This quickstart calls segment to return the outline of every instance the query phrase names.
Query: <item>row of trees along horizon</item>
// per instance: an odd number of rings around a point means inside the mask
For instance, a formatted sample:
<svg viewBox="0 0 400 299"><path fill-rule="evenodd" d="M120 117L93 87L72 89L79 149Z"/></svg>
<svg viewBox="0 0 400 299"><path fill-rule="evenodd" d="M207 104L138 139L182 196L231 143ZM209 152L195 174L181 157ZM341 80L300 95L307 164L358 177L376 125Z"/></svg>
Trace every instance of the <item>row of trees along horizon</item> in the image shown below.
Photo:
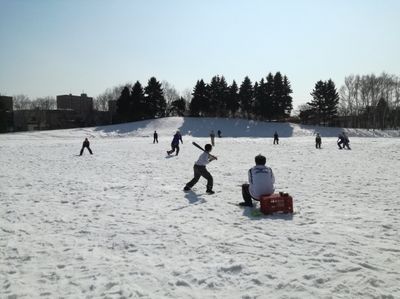
<svg viewBox="0 0 400 299"><path fill-rule="evenodd" d="M278 71L274 76L270 72L266 78L254 83L246 76L239 87L235 81L229 86L223 76L214 76L209 84L205 83L203 79L197 81L189 101L182 97L178 98L177 93L166 101L163 97L163 91L168 95L174 94L169 85L164 83L164 90L161 85L153 76L143 90L140 83L136 82L132 89L124 88L117 102L119 121L132 121L142 119L176 115L181 116L186 115L198 117L239 117L257 120L278 121L288 120L293 108L291 95L292 91L289 79ZM312 98L310 102L300 106L297 117L291 117L290 120L312 125L335 126L382 129L400 127L400 77L383 73L379 75L352 75L345 77L345 83L338 92L334 82L330 79L325 81L319 80L310 94Z"/></svg>
<svg viewBox="0 0 400 299"><path fill-rule="evenodd" d="M167 81L160 82L154 77L150 78L146 87L142 87L139 81L132 85L121 85L113 88L109 88L95 99L94 103L97 110L108 110L108 100L117 100L117 112L114 118L113 122L122 122L168 116L223 117L239 117L258 120L277 121L287 121L293 109L291 95L292 91L289 79L278 71L274 76L270 72L266 78L254 83L246 76L239 87L235 80L229 86L223 76L214 76L209 83L205 83L203 79L198 80L193 90L185 90L181 96ZM383 129L390 128L396 129L400 127L400 80L398 76L384 73L378 76L374 74L366 75L352 75L345 77L344 84L338 92L332 79L325 81L319 80L310 94L312 99L307 103L299 106L295 116L290 117L290 121L299 122L304 124ZM41 98L31 101L24 95L14 96L14 109L55 109L55 99L50 97Z"/></svg>
<svg viewBox="0 0 400 299"><path fill-rule="evenodd" d="M378 76L373 74L369 75L352 75L345 77L345 83L340 89L338 94L335 94L334 89L330 80L325 82L319 81L316 83L315 88L311 94L313 97L313 101L299 107L299 117L302 123L307 124L325 124L356 128L389 129L398 129L400 126L400 80L397 76L384 73ZM338 97L339 99L337 110L338 117L329 117L333 114L329 104Z"/></svg>
<svg viewBox="0 0 400 299"><path fill-rule="evenodd" d="M235 80L229 86L223 76L214 76L209 84L206 84L203 79L198 80L191 95L191 100L189 103L182 97L166 101L161 83L157 81L155 77L150 78L147 86L143 88L139 80L134 84L132 88L125 86L122 91L120 96L117 101L117 107L116 122L134 121L139 120L160 117L175 115L181 116L186 115L197 117L241 117L255 119L270 120L282 120L290 116L292 109L292 102L290 82L286 76L282 76L278 71L274 76L270 72L264 81L263 79L253 84L249 78L245 77L239 88Z"/></svg>

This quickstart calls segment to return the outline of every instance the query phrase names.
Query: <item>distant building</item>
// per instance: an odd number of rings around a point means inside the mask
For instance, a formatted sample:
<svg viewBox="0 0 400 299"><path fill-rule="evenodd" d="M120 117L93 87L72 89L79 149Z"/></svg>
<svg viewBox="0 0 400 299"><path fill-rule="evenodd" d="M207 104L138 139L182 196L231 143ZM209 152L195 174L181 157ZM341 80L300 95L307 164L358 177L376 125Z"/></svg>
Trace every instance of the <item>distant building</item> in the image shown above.
<svg viewBox="0 0 400 299"><path fill-rule="evenodd" d="M12 97L4 96L0 96L0 132L2 133L9 132L13 130L13 99Z"/></svg>
<svg viewBox="0 0 400 299"><path fill-rule="evenodd" d="M17 110L13 111L13 97L0 96L0 133L16 131L44 130L59 129L104 125L112 123L112 114L108 111L96 111L93 107L93 98L83 94L76 96L71 94L69 95L61 95L57 96L57 110L43 109L38 108L34 109Z"/></svg>
<svg viewBox="0 0 400 299"><path fill-rule="evenodd" d="M88 96L83 92L80 96L72 95L73 94L65 95L59 95L56 97L57 101L57 110L62 111L71 111L74 113L65 115L69 115L68 124L73 124L73 127L80 127L91 126L96 124L96 112L93 107L93 98Z"/></svg>
<svg viewBox="0 0 400 299"><path fill-rule="evenodd" d="M57 129L72 128L77 126L74 120L76 113L72 110L52 110L30 109L24 110L18 110L14 111L14 130L17 131L47 130L52 129Z"/></svg>
<svg viewBox="0 0 400 299"><path fill-rule="evenodd" d="M57 99L57 109L60 110L74 110L77 114L82 115L86 115L90 114L93 110L93 98L91 97L87 97L87 95L83 93L79 96L73 95L72 94L66 95L60 95L56 97Z"/></svg>
<svg viewBox="0 0 400 299"><path fill-rule="evenodd" d="M97 111L92 112L89 116L83 118L74 111L70 109L56 110L48 110L32 109L30 110L20 110L14 111L14 131L50 130L59 129L65 129L89 126L110 124L110 116L109 112Z"/></svg>
<svg viewBox="0 0 400 299"><path fill-rule="evenodd" d="M13 98L8 96L0 96L0 111L12 111L13 109Z"/></svg>

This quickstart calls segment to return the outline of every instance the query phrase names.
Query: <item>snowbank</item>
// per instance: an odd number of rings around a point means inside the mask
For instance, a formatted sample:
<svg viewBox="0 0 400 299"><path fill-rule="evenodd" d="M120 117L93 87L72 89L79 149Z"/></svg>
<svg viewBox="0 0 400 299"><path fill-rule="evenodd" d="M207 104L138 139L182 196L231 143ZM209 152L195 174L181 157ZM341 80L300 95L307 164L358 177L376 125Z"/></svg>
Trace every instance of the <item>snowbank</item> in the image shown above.
<svg viewBox="0 0 400 299"><path fill-rule="evenodd" d="M24 132L11 134L6 138L17 138L22 139L28 136L31 138L42 138L45 136L51 137L70 138L82 137L82 132L87 137L147 137L152 136L155 130L162 136L172 136L176 130L180 130L183 135L189 135L193 137L208 137L212 129L217 134L217 130L221 130L223 137L272 137L276 130L280 137L292 137L313 136L316 132L320 133L322 137L337 137L340 132L345 131L349 137L400 137L400 130L378 130L356 129L302 125L290 123L267 122L238 119L204 118L182 117L170 117L165 118L98 127L73 129L69 130L58 130L35 132Z"/></svg>

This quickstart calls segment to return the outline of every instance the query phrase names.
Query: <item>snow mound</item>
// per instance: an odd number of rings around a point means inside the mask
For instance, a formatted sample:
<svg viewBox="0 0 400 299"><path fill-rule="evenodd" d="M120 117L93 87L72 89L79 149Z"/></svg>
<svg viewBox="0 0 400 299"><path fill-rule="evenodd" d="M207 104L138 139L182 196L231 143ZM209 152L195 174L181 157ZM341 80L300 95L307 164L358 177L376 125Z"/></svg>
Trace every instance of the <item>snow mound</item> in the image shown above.
<svg viewBox="0 0 400 299"><path fill-rule="evenodd" d="M292 137L313 136L318 132L323 137L337 137L340 132L345 131L349 137L400 137L400 130L378 130L356 129L302 125L290 123L270 122L257 121L241 119L215 118L172 117L164 118L97 127L71 129L67 130L58 130L35 132L24 132L6 135L14 135L13 138L22 139L28 135L32 138L42 138L46 136L50 137L75 138L87 137L92 138L100 137L104 138L121 137L149 137L153 135L154 131L158 132L159 136L172 136L178 129L184 135L189 135L193 137L208 137L212 129L215 134L221 129L223 137L272 137L275 131L279 133L279 137Z"/></svg>

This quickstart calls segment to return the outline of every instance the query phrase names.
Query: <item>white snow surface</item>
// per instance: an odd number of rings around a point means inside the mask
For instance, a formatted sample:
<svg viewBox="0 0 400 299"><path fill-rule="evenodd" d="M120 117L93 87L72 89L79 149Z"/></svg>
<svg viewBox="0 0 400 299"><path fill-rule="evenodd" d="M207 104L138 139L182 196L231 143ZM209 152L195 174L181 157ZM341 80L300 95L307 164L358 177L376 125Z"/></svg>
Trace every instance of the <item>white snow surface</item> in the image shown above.
<svg viewBox="0 0 400 299"><path fill-rule="evenodd" d="M9 134L0 134L0 298L400 298L400 175L399 138L380 137L398 137L400 132L346 129L350 137L352 150L338 150L335 137L342 129L305 126L283 123L267 123L242 120L187 118L176 117L105 127ZM294 214L254 215L252 208L241 208L235 204L241 201L241 184L246 182L248 169L254 165L254 156L260 153L267 157L267 163L275 173L277 191L289 192L294 198ZM193 175L193 164L201 152L190 143L195 141L203 146L209 142L208 133L222 129L223 138L216 138L216 145L212 152L219 159L206 166L214 178L214 195L205 194L205 179L201 178L191 193L181 191ZM183 142L179 156L167 156L173 133L178 129L183 133ZM94 155L78 156L84 137L89 137ZM322 150L314 149L314 132L321 132ZM281 136L279 145L272 145L272 135L276 130ZM152 134L155 129L160 135L158 144L152 144Z"/></svg>

